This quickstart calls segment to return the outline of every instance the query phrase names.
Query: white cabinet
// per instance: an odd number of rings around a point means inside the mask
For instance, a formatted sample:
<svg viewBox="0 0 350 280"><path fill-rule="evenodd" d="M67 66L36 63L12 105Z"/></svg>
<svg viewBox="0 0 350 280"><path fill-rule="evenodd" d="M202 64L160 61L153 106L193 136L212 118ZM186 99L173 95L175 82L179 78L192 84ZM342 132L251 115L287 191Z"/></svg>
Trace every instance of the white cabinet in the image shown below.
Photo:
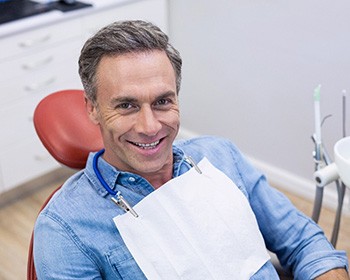
<svg viewBox="0 0 350 280"><path fill-rule="evenodd" d="M34 109L37 103L47 94L63 88L81 88L77 70L76 62L81 42L81 26L79 20L71 20L56 25L52 25L21 34L3 38L0 43L6 51L0 53L0 87L1 91L0 108L0 123L1 131L0 144L2 148L0 152L1 185L2 191L9 189L54 169L58 167L57 163L51 158L40 142L35 134L32 119ZM70 32L66 32L69 28Z"/></svg>
<svg viewBox="0 0 350 280"><path fill-rule="evenodd" d="M77 13L75 18L71 16L66 20L61 20L31 30L0 38L1 49L0 56L0 124L1 132L0 143L1 147L0 154L0 193L15 187L27 181L40 176L59 167L58 163L51 157L39 141L34 129L32 118L35 107L43 97L57 90L73 88L82 88L78 73L78 58L83 42L90 36L103 26L117 20L132 19L144 19L155 23L167 32L168 28L167 19L167 0L143 0L138 1L112 1L107 7L101 7L101 1L97 10L91 9L89 13L84 12L81 16Z"/></svg>

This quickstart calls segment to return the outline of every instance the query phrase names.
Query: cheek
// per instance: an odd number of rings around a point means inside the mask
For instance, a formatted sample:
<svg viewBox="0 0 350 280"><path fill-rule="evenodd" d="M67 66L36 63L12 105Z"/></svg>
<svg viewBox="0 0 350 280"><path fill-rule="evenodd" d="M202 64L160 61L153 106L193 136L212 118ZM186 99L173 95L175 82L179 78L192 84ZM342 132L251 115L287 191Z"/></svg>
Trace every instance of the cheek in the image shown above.
<svg viewBox="0 0 350 280"><path fill-rule="evenodd" d="M106 127L112 127L121 122L118 120L120 119L120 115L115 112L115 111L111 109L106 108L102 111L100 111L100 115L99 116L101 123Z"/></svg>
<svg viewBox="0 0 350 280"><path fill-rule="evenodd" d="M175 122L179 122L180 118L180 112L178 107L176 107L170 111L170 118Z"/></svg>
<svg viewBox="0 0 350 280"><path fill-rule="evenodd" d="M177 128L179 125L180 121L180 117L179 110L172 110L163 115L159 117L160 122L164 123L165 125L170 126L174 128Z"/></svg>
<svg viewBox="0 0 350 280"><path fill-rule="evenodd" d="M130 120L126 120L121 116L119 115L114 112L105 112L100 116L101 122L101 126L105 133L112 134L120 134L124 132L130 124Z"/></svg>

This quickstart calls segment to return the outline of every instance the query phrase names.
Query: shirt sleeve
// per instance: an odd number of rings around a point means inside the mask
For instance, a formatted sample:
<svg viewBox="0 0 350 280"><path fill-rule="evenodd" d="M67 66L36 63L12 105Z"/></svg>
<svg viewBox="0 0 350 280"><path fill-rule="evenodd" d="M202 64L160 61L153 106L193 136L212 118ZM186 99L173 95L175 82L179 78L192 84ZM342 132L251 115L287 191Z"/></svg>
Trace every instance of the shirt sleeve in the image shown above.
<svg viewBox="0 0 350 280"><path fill-rule="evenodd" d="M248 193L248 197L268 249L277 255L282 266L291 271L296 279L312 279L334 268L344 268L348 269L348 260L345 252L336 250L327 239L322 230L315 222L297 209L293 205L285 195L270 186L267 182L265 177L259 172L238 152L237 152L235 160L244 185Z"/></svg>
<svg viewBox="0 0 350 280"><path fill-rule="evenodd" d="M73 232L69 232L69 228L64 226L59 220L41 213L37 220L34 233L34 260L37 277L39 279L97 279L95 280L102 279L99 269L97 265L87 251L79 245L79 240L75 238Z"/></svg>

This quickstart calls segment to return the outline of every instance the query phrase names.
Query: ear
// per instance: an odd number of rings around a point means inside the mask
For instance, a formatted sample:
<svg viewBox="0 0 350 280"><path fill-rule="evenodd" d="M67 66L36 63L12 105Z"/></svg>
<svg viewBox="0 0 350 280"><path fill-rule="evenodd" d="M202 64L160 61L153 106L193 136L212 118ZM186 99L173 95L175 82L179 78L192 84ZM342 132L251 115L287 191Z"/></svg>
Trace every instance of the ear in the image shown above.
<svg viewBox="0 0 350 280"><path fill-rule="evenodd" d="M90 119L93 123L97 125L99 124L99 120L98 115L97 108L92 101L85 97L85 102L88 115Z"/></svg>

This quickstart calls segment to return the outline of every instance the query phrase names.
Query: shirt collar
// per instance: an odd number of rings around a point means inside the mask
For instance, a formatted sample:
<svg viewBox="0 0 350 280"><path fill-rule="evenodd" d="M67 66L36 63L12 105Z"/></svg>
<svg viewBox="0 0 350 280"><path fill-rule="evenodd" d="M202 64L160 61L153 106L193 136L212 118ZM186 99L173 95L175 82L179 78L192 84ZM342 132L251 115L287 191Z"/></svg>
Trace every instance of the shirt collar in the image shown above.
<svg viewBox="0 0 350 280"><path fill-rule="evenodd" d="M102 158L104 157L99 157L98 162L98 168L102 176L108 185L112 190L117 191L118 184L127 187L134 189L136 191L146 194L153 190L152 186L143 178L140 176L132 173L126 172L121 171L111 165ZM85 170L85 173L91 182L94 189L102 196L107 196L109 193L102 185L99 181L93 169L93 159L96 153L94 152L89 154ZM189 169L188 163L183 159L185 159L185 155L182 149L174 145L173 146L173 177L177 177Z"/></svg>

